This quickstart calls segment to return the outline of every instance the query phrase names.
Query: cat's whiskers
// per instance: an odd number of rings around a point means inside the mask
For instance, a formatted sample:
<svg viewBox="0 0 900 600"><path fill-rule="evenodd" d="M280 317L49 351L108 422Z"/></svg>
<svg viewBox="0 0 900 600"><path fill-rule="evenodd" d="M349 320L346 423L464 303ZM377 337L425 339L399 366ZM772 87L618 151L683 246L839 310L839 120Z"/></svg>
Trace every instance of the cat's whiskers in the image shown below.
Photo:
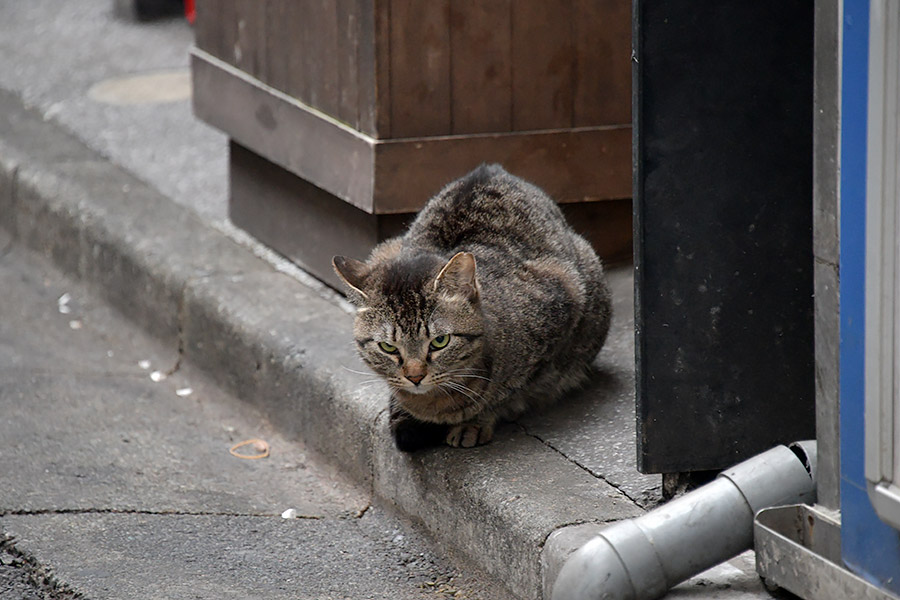
<svg viewBox="0 0 900 600"><path fill-rule="evenodd" d="M373 374L371 372L367 372L355 370L350 368L343 365L340 365L342 369L355 374L363 375L368 376Z"/></svg>
<svg viewBox="0 0 900 600"><path fill-rule="evenodd" d="M384 380L380 378L372 379L361 381L357 384L357 388L370 387L377 384L384 383Z"/></svg>
<svg viewBox="0 0 900 600"><path fill-rule="evenodd" d="M454 374L451 378L471 378L480 379L486 381L491 382L494 381L490 378L478 375L470 374Z"/></svg>
<svg viewBox="0 0 900 600"><path fill-rule="evenodd" d="M444 387L461 394L466 395L469 399L478 409L480 411L484 409L481 403L476 399L469 396L463 392L454 388L446 383L436 385L439 389L445 393L450 400L459 405L461 401L448 391ZM460 410L465 410L464 400L463 405Z"/></svg>
<svg viewBox="0 0 900 600"><path fill-rule="evenodd" d="M453 396L440 384L438 383L436 386L438 390L442 392L452 401L454 400Z"/></svg>
<svg viewBox="0 0 900 600"><path fill-rule="evenodd" d="M492 381L492 379L483 375L478 374L481 373L487 373L487 369L457 369L445 371L440 375L447 376L452 378L461 377L479 378L488 381Z"/></svg>
<svg viewBox="0 0 900 600"><path fill-rule="evenodd" d="M447 381L442 384L466 396L476 405L483 408L487 408L488 404L481 394L464 385L457 382Z"/></svg>

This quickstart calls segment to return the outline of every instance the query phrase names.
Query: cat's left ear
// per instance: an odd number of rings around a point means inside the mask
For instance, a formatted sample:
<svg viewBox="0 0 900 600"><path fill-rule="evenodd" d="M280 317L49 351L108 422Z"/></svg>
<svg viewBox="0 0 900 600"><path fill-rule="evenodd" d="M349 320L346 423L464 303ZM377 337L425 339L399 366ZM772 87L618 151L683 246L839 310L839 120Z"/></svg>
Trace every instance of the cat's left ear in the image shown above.
<svg viewBox="0 0 900 600"><path fill-rule="evenodd" d="M443 289L453 295L461 295L470 301L476 301L479 297L479 287L476 276L476 264L474 254L467 252L459 252L450 259L437 276L434 282L434 290Z"/></svg>
<svg viewBox="0 0 900 600"><path fill-rule="evenodd" d="M366 264L360 261L342 256L334 256L332 262L334 270L337 275L346 285L350 292L349 299L358 305L368 301L368 295L362 290L365 280L368 275L368 268Z"/></svg>

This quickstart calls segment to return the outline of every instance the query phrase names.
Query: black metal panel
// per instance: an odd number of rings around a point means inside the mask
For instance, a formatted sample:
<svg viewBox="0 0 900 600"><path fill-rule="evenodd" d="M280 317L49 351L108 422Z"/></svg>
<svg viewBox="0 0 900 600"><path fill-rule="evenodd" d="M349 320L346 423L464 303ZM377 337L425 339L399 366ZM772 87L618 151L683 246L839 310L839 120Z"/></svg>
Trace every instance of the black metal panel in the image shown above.
<svg viewBox="0 0 900 600"><path fill-rule="evenodd" d="M725 0L716 2L635 0L635 220L638 466L641 471L670 473L723 468L778 443L814 437L812 194L813 2L809 0Z"/></svg>

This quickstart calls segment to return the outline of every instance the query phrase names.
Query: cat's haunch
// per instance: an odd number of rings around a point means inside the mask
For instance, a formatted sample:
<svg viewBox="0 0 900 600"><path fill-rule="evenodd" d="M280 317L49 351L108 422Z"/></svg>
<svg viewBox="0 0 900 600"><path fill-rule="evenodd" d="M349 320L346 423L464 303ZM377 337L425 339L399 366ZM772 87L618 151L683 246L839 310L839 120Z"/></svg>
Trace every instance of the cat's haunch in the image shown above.
<svg viewBox="0 0 900 600"><path fill-rule="evenodd" d="M338 256L332 261L336 272L347 286L348 297L358 307L353 331L361 359L388 383L391 390L391 430L399 449L409 451L443 440L451 446L469 447L489 442L498 419L513 419L535 406L551 403L584 382L588 368L605 341L611 318L611 301L601 262L586 240L571 230L556 203L538 188L510 174L497 165L484 165L450 184L428 202L403 236L378 244L366 262Z"/></svg>

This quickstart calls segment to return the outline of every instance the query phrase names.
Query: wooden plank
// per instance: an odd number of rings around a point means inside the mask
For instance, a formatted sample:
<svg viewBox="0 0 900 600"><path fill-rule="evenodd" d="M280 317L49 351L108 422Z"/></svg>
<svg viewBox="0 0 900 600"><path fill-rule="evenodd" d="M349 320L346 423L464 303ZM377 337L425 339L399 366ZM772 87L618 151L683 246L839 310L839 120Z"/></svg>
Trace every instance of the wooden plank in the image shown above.
<svg viewBox="0 0 900 600"><path fill-rule="evenodd" d="M243 72L196 48L192 53L191 68L194 86L194 112L201 119L225 132L235 141L346 201L368 212L373 212L372 197L373 152L371 146L372 140L321 116L287 95L273 93Z"/></svg>
<svg viewBox="0 0 900 600"><path fill-rule="evenodd" d="M233 7L233 20L232 25L235 37L232 50L234 59L233 64L253 76L260 77L265 73L265 53L266 24L265 3L258 0L230 0Z"/></svg>
<svg viewBox="0 0 900 600"><path fill-rule="evenodd" d="M292 3L292 0L266 0L266 37L263 41L266 49L266 71L260 80L276 89L287 92L289 79L288 73L289 67L289 46L292 42L292 30L290 25L288 4Z"/></svg>
<svg viewBox="0 0 900 600"><path fill-rule="evenodd" d="M574 37L576 56L574 76L574 111L573 122L575 127L604 125L627 124L631 122L631 0L575 0Z"/></svg>
<svg viewBox="0 0 900 600"><path fill-rule="evenodd" d="M381 142L376 147L374 182L374 211L378 213L394 213L418 210L426 200L444 185L484 162L498 162L510 171L540 186L559 203L582 202L631 197L631 127L613 127L572 130L553 130L529 133L436 137Z"/></svg>
<svg viewBox="0 0 900 600"><path fill-rule="evenodd" d="M445 135L451 132L449 0L434 0L427 2L412 0L392 0L390 18L391 138L437 135Z"/></svg>
<svg viewBox="0 0 900 600"><path fill-rule="evenodd" d="M359 128L359 73L360 13L363 9L361 0L337 0L336 4L338 61L337 68L338 92L338 109L336 115L343 122L355 128Z"/></svg>
<svg viewBox="0 0 900 600"><path fill-rule="evenodd" d="M305 8L304 33L303 42L304 54L303 65L305 80L305 86L309 93L308 104L330 115L337 115L339 102L338 85L338 28L336 4L333 0L307 0L301 3Z"/></svg>
<svg viewBox="0 0 900 600"><path fill-rule="evenodd" d="M454 0L450 9L450 34L451 62L452 134L506 132L512 130L512 97L511 80L512 76L511 45L511 0L494 0L488 3L481 0Z"/></svg>
<svg viewBox="0 0 900 600"><path fill-rule="evenodd" d="M234 0L220 0L219 5L219 14L220 20L219 47L220 53L215 55L229 64L237 65L234 48L237 38L237 33L236 14Z"/></svg>
<svg viewBox="0 0 900 600"><path fill-rule="evenodd" d="M379 138L391 138L391 88L390 84L391 62L391 0L366 0L372 9L363 12L363 25L361 32L368 37L369 31L367 20L371 14L372 24L372 36L371 41L367 38L361 42L360 66L361 64L360 81L361 87L360 108L361 120L364 130L371 131ZM371 61L371 71L368 67Z"/></svg>
<svg viewBox="0 0 900 600"><path fill-rule="evenodd" d="M520 131L571 127L573 123L573 81L575 57L575 46L573 42L573 0L561 0L554 2L537 0L525 2L512 2L512 56L513 130Z"/></svg>
<svg viewBox="0 0 900 600"><path fill-rule="evenodd" d="M208 123L222 130L237 142L338 197L370 213L387 214L413 212L445 184L485 161L495 161L547 190L559 202L578 202L631 197L631 127L594 128L488 135L441 136L383 141L359 134L284 94L275 93L239 70L197 49L192 56L195 113Z"/></svg>
<svg viewBox="0 0 900 600"><path fill-rule="evenodd" d="M403 230L408 217L396 215L374 215L366 213L233 142L231 146L229 175L230 179L229 216L234 223L283 255L296 262L324 281L337 288L341 285L331 266L332 256L339 254L365 259L376 243Z"/></svg>
<svg viewBox="0 0 900 600"><path fill-rule="evenodd" d="M309 33L311 26L309 15L305 2L299 2L295 0L287 0L287 12L286 19L289 24L286 38L287 64L287 83L285 91L291 96L309 104L311 93L310 94L308 74L306 70L307 48Z"/></svg>
<svg viewBox="0 0 900 600"><path fill-rule="evenodd" d="M229 215L233 223L336 288L341 286L331 267L332 255L339 254L360 258L368 255L376 243L402 233L415 214L372 215L355 208L306 181L232 142L230 156ZM631 200L615 200L604 202L562 205L566 218L592 245L607 265L629 262L631 255Z"/></svg>
<svg viewBox="0 0 900 600"><path fill-rule="evenodd" d="M597 253L603 260L606 266L631 263L633 254L632 199L613 199L600 202L562 203L561 208L567 220L578 233L587 239Z"/></svg>
<svg viewBox="0 0 900 600"><path fill-rule="evenodd" d="M196 46L215 56L221 56L222 52L221 35L222 22L221 21L221 2L212 1L210 2L201 2L196 8L196 16L194 25Z"/></svg>
<svg viewBox="0 0 900 600"><path fill-rule="evenodd" d="M356 48L357 93L356 97L357 129L368 135L375 137L378 135L378 90L376 84L378 71L377 54L381 51L386 57L390 55L384 49L376 45L377 34L376 27L378 20L376 13L380 5L389 5L388 0L356 0L357 31Z"/></svg>

